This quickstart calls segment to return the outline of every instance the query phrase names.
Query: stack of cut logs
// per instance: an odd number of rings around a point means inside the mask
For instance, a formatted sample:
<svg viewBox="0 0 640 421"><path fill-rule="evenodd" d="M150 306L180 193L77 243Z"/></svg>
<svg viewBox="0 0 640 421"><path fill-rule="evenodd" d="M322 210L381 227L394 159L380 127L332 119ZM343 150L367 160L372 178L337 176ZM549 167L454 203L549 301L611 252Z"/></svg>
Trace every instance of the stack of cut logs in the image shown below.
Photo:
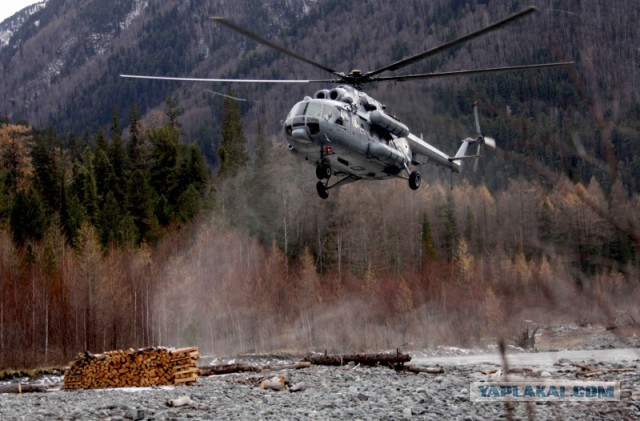
<svg viewBox="0 0 640 421"><path fill-rule="evenodd" d="M64 377L64 389L79 389L143 386L194 384L198 377L197 362L199 355L197 346L172 350L164 348L148 348L137 350L132 349L112 351L101 354L93 354L86 352L79 354L66 371Z"/></svg>

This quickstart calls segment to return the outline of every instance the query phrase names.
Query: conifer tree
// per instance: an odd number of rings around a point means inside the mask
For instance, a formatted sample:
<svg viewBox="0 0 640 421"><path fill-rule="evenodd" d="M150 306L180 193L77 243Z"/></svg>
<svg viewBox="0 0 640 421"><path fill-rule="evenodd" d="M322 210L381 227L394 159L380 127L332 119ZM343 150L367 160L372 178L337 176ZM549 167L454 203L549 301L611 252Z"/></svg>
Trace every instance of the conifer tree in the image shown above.
<svg viewBox="0 0 640 421"><path fill-rule="evenodd" d="M121 208L117 200L113 191L108 193L101 210L99 214L99 223L98 227L101 243L105 246L111 242L115 242L119 243L120 241L118 230L119 230L122 218Z"/></svg>
<svg viewBox="0 0 640 421"><path fill-rule="evenodd" d="M179 132L174 128L167 124L161 128L149 131L149 139L151 144L150 161L148 165L149 171L149 182L157 194L166 196L170 203L174 203L179 193L175 195L175 189L177 178L178 153L179 151Z"/></svg>
<svg viewBox="0 0 640 421"><path fill-rule="evenodd" d="M192 219L197 215L201 208L201 196L193 184L190 184L184 192L178 197L176 215L179 220L183 222L186 222Z"/></svg>
<svg viewBox="0 0 640 421"><path fill-rule="evenodd" d="M140 124L140 116L135 103L131 109L129 117L129 141L127 151L130 171L131 173L137 169L142 169L144 164L143 147L143 142Z"/></svg>
<svg viewBox="0 0 640 421"><path fill-rule="evenodd" d="M221 176L234 175L238 169L244 167L247 161L246 139L243 130L242 120L240 108L238 102L225 96L223 106L222 135L222 140L218 150L218 154L220 165L218 174ZM233 94L228 91L228 95Z"/></svg>
<svg viewBox="0 0 640 421"><path fill-rule="evenodd" d="M61 222L63 226L64 232L70 244L75 245L79 230L86 217L86 211L77 195L68 191L69 189L65 186L63 189L63 200L64 206L61 215Z"/></svg>
<svg viewBox="0 0 640 421"><path fill-rule="evenodd" d="M119 117L117 110L114 107L110 129L111 141L108 151L108 156L113 173L113 181L111 187L117 201L120 203L124 202L125 182L126 154L122 142L122 138Z"/></svg>
<svg viewBox="0 0 640 421"><path fill-rule="evenodd" d="M171 97L167 97L165 102L167 107L166 117L167 116L170 125L175 131L180 131L181 127L181 123L177 120L183 113L182 109L179 108L176 101Z"/></svg>
<svg viewBox="0 0 640 421"><path fill-rule="evenodd" d="M57 143L56 134L51 129L37 141L32 153L32 161L35 178L34 185L41 195L45 205L49 212L59 212L61 205L61 193L64 182L62 169L58 167L58 163L55 156L56 150L53 146Z"/></svg>
<svg viewBox="0 0 640 421"><path fill-rule="evenodd" d="M48 224L45 208L40 197L32 187L24 191L17 191L11 212L10 223L11 230L14 242L21 246L31 239L37 241L42 239Z"/></svg>
<svg viewBox="0 0 640 421"><path fill-rule="evenodd" d="M97 222L97 217L99 208L98 199L98 194L95 169L93 164L94 156L92 152L87 148L82 154L82 162L75 165L74 174L74 191L83 207L89 220L93 223Z"/></svg>
<svg viewBox="0 0 640 421"><path fill-rule="evenodd" d="M158 220L154 212L155 207L154 192L145 175L142 171L136 170L130 178L128 193L129 201L128 200L129 210L139 234L138 241L147 240L154 242L159 238L159 225Z"/></svg>
<svg viewBox="0 0 640 421"><path fill-rule="evenodd" d="M432 261L436 260L436 252L435 248L429 219L426 213L423 216L421 227L421 236L422 256L423 264Z"/></svg>
<svg viewBox="0 0 640 421"><path fill-rule="evenodd" d="M443 230L442 233L442 245L447 256L447 260L450 261L454 258L458 236L458 231L455 212L455 207L453 194L450 191L447 195L447 203L441 207L440 214L442 221Z"/></svg>

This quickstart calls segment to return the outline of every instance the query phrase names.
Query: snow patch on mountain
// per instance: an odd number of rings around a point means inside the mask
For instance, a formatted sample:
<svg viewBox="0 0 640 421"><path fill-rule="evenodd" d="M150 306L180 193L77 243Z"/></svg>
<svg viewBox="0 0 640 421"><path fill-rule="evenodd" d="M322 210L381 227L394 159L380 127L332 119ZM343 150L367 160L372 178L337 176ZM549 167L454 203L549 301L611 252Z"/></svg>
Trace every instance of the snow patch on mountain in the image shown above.
<svg viewBox="0 0 640 421"><path fill-rule="evenodd" d="M124 21L120 22L120 29L123 30L127 28L133 21L137 17L141 15L143 11L148 5L148 0L135 0L135 6L131 12L125 17Z"/></svg>
<svg viewBox="0 0 640 421"><path fill-rule="evenodd" d="M25 23L31 16L44 8L49 0L44 0L25 8L4 21L0 23L0 49L8 45L13 36ZM39 20L34 23L37 27L39 24Z"/></svg>

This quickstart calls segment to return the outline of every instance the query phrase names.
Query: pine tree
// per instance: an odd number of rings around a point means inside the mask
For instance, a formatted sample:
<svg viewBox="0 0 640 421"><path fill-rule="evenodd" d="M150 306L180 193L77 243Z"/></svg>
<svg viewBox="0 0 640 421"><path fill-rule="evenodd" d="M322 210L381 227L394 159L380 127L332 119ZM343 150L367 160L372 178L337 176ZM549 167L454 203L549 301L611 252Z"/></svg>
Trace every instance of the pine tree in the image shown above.
<svg viewBox="0 0 640 421"><path fill-rule="evenodd" d="M97 227L102 245L105 246L112 242L120 243L120 240L118 231L120 227L122 218L121 207L116 198L114 192L109 192L99 213L99 222Z"/></svg>
<svg viewBox="0 0 640 421"><path fill-rule="evenodd" d="M169 121L169 125L176 131L180 131L181 125L178 119L183 113L182 109L179 108L176 101L171 97L167 97L166 102L167 110L166 115Z"/></svg>
<svg viewBox="0 0 640 421"><path fill-rule="evenodd" d="M33 240L37 241L42 239L48 224L48 220L45 212L45 208L40 197L32 187L24 191L18 191L14 200L10 220L10 226L14 242L20 246L25 245L28 241Z"/></svg>
<svg viewBox="0 0 640 421"><path fill-rule="evenodd" d="M431 229L430 222L427 214L425 213L423 216L421 227L421 248L423 265L427 266L426 263L436 260L437 256L432 234Z"/></svg>
<svg viewBox="0 0 640 421"><path fill-rule="evenodd" d="M58 167L58 163L54 155L57 152L54 146L57 142L55 133L51 130L44 135L44 139L39 139L36 144L32 152L32 160L35 177L34 184L36 188L40 193L45 205L49 212L59 212L61 205L61 193L64 182L62 169Z"/></svg>
<svg viewBox="0 0 640 421"><path fill-rule="evenodd" d="M75 245L81 224L86 220L86 211L77 195L73 193L68 193L68 188L64 187L63 191L64 193L64 206L63 211L61 214L61 222L68 241L73 245Z"/></svg>
<svg viewBox="0 0 640 421"><path fill-rule="evenodd" d="M149 131L149 138L151 145L149 168L149 183L153 188L158 196L165 195L171 204L175 204L178 196L181 193L176 191L176 183L178 179L179 132L171 126L167 124L161 128Z"/></svg>
<svg viewBox="0 0 640 421"><path fill-rule="evenodd" d="M140 117L137 108L134 103L131 109L129 117L129 141L127 150L130 173L138 169L142 169L144 165L143 142L140 123Z"/></svg>
<svg viewBox="0 0 640 421"><path fill-rule="evenodd" d="M447 201L445 205L441 207L440 214L442 221L443 230L442 233L442 245L447 255L447 260L451 261L454 257L456 249L456 244L458 237L458 232L455 211L455 207L453 194L450 191L447 196Z"/></svg>
<svg viewBox="0 0 640 421"><path fill-rule="evenodd" d="M145 175L142 171L136 170L131 177L129 185L128 195L129 199L128 203L129 207L129 212L137 229L139 236L137 240L138 243L145 239L154 242L160 237L160 228L157 217L154 212L155 207L154 192Z"/></svg>
<svg viewBox="0 0 640 421"><path fill-rule="evenodd" d="M98 189L96 179L96 175L93 162L94 156L92 152L87 147L82 155L82 162L75 165L74 172L74 191L85 210L87 218L93 223L97 222L97 217L99 208L98 197Z"/></svg>
<svg viewBox="0 0 640 421"><path fill-rule="evenodd" d="M124 193L126 189L125 177L126 177L125 171L127 164L125 151L123 145L119 117L117 110L114 107L110 129L111 141L108 151L108 156L113 173L113 181L111 186L111 190L114 194L117 201L121 203L124 201Z"/></svg>
<svg viewBox="0 0 640 421"><path fill-rule="evenodd" d="M243 188L247 192L248 199L246 205L247 215L241 215L247 220L243 223L248 223L250 232L255 235L265 244L270 244L275 236L274 227L278 225L277 217L278 201L274 192L276 191L275 184L273 177L273 167L270 161L269 155L270 151L269 147L269 143L262 129L262 126L259 121L257 127L255 153L253 163L246 171L247 176ZM273 210L269 212L265 212L266 209Z"/></svg>
<svg viewBox="0 0 640 421"><path fill-rule="evenodd" d="M194 218L200 210L202 206L201 202L202 202L201 196L193 184L190 184L186 190L178 197L176 215L179 220L183 222L186 222Z"/></svg>
<svg viewBox="0 0 640 421"><path fill-rule="evenodd" d="M538 227L539 239L544 245L551 246L555 243L556 237L555 216L555 209L549 197L545 196L538 212Z"/></svg>
<svg viewBox="0 0 640 421"><path fill-rule="evenodd" d="M238 169L244 167L247 162L246 140L244 135L240 107L237 101L227 97L225 97L223 105L222 136L222 140L218 150L218 154L220 165L218 174L221 176L234 175ZM228 95L233 95L229 91Z"/></svg>

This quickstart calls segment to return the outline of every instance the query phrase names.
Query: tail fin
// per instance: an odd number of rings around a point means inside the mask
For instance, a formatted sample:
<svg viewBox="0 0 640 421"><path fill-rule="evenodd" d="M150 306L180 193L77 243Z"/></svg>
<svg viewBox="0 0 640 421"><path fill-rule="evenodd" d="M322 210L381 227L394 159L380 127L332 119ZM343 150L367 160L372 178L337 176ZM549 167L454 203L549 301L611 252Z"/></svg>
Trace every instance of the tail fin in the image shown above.
<svg viewBox="0 0 640 421"><path fill-rule="evenodd" d="M460 147L456 153L453 160L461 160L466 157L466 154L469 144L475 142L475 139L469 138L465 138L467 139L462 140L462 143Z"/></svg>
<svg viewBox="0 0 640 421"><path fill-rule="evenodd" d="M462 144L451 161L457 161L460 169L464 160L472 158L475 160L474 167L474 171L477 171L477 163L480 156L481 149L481 145L486 145L492 148L496 147L495 139L483 136L480 129L479 116L478 118L477 101L472 103L475 124L476 132L476 138L467 138L462 141ZM477 144L476 154L467 156L466 154L468 146L473 143Z"/></svg>

